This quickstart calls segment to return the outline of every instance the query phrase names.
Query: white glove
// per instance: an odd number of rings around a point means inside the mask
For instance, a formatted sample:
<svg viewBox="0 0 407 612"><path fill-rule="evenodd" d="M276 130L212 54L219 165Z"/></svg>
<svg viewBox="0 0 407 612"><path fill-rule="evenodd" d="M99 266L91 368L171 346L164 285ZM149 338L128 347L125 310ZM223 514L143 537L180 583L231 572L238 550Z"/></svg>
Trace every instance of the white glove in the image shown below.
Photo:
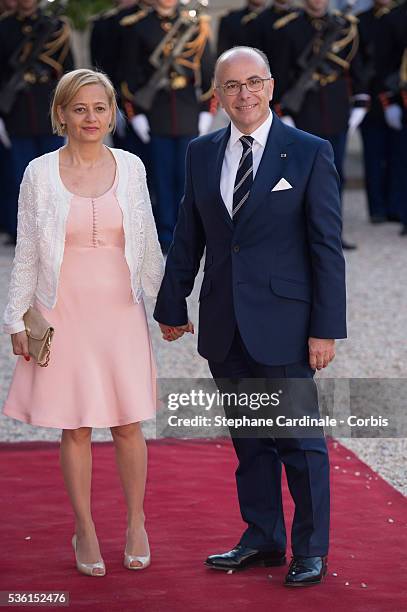
<svg viewBox="0 0 407 612"><path fill-rule="evenodd" d="M124 138L126 133L126 127L127 121L125 116L123 112L119 109L117 113L116 120L116 132L120 138Z"/></svg>
<svg viewBox="0 0 407 612"><path fill-rule="evenodd" d="M203 135L207 134L210 130L210 129L212 122L213 117L211 113L207 111L203 111L199 113L198 123L198 127L199 135Z"/></svg>
<svg viewBox="0 0 407 612"><path fill-rule="evenodd" d="M280 117L281 121L286 125L290 127L295 127L295 123L292 117L288 115L283 115L285 116Z"/></svg>
<svg viewBox="0 0 407 612"><path fill-rule="evenodd" d="M130 120L133 130L143 143L148 143L150 140L150 130L149 123L147 118L145 114L140 114L135 116Z"/></svg>
<svg viewBox="0 0 407 612"><path fill-rule="evenodd" d="M357 107L352 109L350 115L348 125L348 135L352 135L362 122L365 117L367 113L367 108L363 107Z"/></svg>
<svg viewBox="0 0 407 612"><path fill-rule="evenodd" d="M5 148L10 149L11 147L11 142L5 126L4 122L2 118L0 118L0 141L4 146Z"/></svg>
<svg viewBox="0 0 407 612"><path fill-rule="evenodd" d="M397 104L390 104L384 111L385 121L389 127L395 130L402 130L402 108Z"/></svg>

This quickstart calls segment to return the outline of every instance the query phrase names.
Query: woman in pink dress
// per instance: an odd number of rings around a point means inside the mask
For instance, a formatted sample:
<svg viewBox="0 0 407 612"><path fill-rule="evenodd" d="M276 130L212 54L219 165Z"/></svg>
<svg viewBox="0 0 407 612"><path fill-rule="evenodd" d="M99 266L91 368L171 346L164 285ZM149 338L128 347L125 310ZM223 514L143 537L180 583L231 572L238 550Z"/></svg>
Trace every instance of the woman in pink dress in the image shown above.
<svg viewBox="0 0 407 612"><path fill-rule="evenodd" d="M78 571L93 576L103 576L106 570L101 554L91 511L91 427L110 427L127 506L128 524L124 549L124 565L130 569L144 569L150 562L150 552L144 524L143 502L146 476L146 446L139 423L155 415L155 368L142 295L157 296L163 272L163 262L149 200L144 167L139 158L127 152L106 147L103 143L105 136L114 129L117 109L114 89L104 74L81 68L64 75L57 86L51 110L53 129L68 140L63 148L35 159L27 167L20 190L17 247L12 271L4 328L11 336L14 353L19 356L4 410L6 415L33 425L62 428L60 458L64 479L75 517L75 534L72 539ZM48 368L39 367L29 355L23 316L32 304L55 329Z"/></svg>

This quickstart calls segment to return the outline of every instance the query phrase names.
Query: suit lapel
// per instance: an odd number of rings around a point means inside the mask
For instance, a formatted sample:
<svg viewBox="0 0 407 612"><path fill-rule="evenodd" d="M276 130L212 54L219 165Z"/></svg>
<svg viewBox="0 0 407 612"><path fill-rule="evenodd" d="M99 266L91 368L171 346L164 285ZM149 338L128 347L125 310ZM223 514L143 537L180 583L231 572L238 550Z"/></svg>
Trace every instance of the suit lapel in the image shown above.
<svg viewBox="0 0 407 612"><path fill-rule="evenodd" d="M274 113L273 120L261 161L252 186L249 197L245 205L241 209L236 226L236 230L245 226L247 221L260 205L280 178L284 176L284 172L287 162L287 155L286 148L292 141L289 130L278 118Z"/></svg>
<svg viewBox="0 0 407 612"><path fill-rule="evenodd" d="M216 147L213 154L208 161L208 183L211 182L214 186L216 203L220 208L225 220L232 229L234 228L233 222L221 195L220 187L221 173L225 152L230 136L230 124L228 127L216 133L212 140Z"/></svg>

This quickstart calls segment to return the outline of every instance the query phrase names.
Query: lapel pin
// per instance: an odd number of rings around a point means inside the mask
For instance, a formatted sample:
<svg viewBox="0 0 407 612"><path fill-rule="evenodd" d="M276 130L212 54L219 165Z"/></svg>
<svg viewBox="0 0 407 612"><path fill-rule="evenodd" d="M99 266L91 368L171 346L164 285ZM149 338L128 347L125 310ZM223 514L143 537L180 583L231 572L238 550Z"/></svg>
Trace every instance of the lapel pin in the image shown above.
<svg viewBox="0 0 407 612"><path fill-rule="evenodd" d="M281 153L280 156L282 158L286 158L287 156L287 154L285 153Z"/></svg>

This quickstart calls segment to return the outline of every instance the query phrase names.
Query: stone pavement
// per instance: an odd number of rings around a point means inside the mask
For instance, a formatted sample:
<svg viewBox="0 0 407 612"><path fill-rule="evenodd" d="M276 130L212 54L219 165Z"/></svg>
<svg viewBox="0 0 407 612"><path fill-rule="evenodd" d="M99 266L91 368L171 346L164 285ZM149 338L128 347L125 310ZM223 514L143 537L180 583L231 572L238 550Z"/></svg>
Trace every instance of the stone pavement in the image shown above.
<svg viewBox="0 0 407 612"><path fill-rule="evenodd" d="M407 377L407 344L406 340L407 320L407 285L405 281L407 266L407 238L398 237L399 226L395 224L372 226L367 221L364 193L360 190L350 190L345 193L344 215L346 236L348 240L356 242L359 247L358 251L346 253L347 268L349 336L348 340L338 342L336 359L320 376L337 378L358 377L376 378L381 377L397 378ZM147 299L146 304L158 368L159 376L165 378L188 378L209 377L209 371L205 361L196 353L196 336L187 335L175 343L166 343L161 340L158 328L151 316L153 300ZM355 450L359 456L403 492L407 494L407 440L344 439L343 443ZM58 440L60 434L59 430L32 427L0 416L0 440ZM9 338L3 333L0 337L0 404L4 401L11 378L15 358L11 354ZM0 247L0 312L4 309L13 250L7 247ZM190 300L190 318L197 325L197 296L200 284L201 271ZM94 430L93 440L110 439L110 432L106 430ZM155 434L154 422L145 425L145 435L152 438Z"/></svg>

